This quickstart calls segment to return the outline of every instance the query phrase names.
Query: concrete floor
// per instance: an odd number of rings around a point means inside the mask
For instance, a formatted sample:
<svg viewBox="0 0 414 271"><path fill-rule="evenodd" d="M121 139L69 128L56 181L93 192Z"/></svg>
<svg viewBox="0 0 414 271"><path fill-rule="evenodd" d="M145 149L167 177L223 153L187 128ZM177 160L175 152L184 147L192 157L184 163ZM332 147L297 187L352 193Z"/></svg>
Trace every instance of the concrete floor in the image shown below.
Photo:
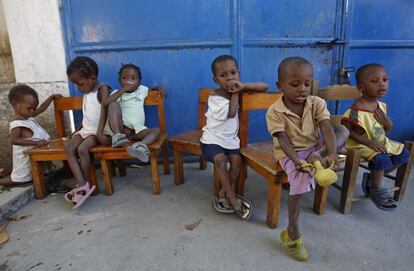
<svg viewBox="0 0 414 271"><path fill-rule="evenodd" d="M325 216L318 216L311 211L313 193L309 193L304 200L301 224L305 243L311 256L307 263L295 262L287 254L279 241L278 234L287 226L287 191L284 191L278 229L272 230L265 225L266 181L251 171L246 184L246 196L253 201L254 209L251 219L245 222L232 215L219 214L212 208L212 167L200 172L194 163L186 165L185 172L186 182L180 186L174 186L172 174L161 177L161 195L153 195L149 168L143 169L128 168L128 177L114 177L115 194L109 197L102 193L86 202L80 210L72 211L61 194L49 195L46 199L33 201L18 211L17 215L28 215L26 219L10 223L7 228L11 240L0 248L0 270L212 270L348 270L413 270L414 262L414 207L414 185L409 184L404 200L396 212L381 212L369 201L354 202L352 214L345 216L337 211L339 193L331 187ZM200 225L192 231L186 230L185 225L202 218ZM362 193L358 183L357 192Z"/></svg>

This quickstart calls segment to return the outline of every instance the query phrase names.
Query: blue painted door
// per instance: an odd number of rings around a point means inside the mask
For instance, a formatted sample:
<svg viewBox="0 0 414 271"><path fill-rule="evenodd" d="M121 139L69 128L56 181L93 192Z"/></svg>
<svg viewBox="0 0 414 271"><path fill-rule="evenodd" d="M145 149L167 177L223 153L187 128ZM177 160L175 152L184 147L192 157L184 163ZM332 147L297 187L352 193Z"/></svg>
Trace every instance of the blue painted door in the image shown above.
<svg viewBox="0 0 414 271"><path fill-rule="evenodd" d="M85 55L92 57L98 64L100 69L99 79L118 89L117 73L122 63L134 63L142 67L142 83L148 86L163 85L167 89L168 97L166 101L167 127L169 134L173 135L197 127L197 109L198 87L214 87L210 66L213 59L220 54L231 54L238 58L242 81L266 81L274 91L277 78L277 66L284 57L296 55L303 56L313 63L315 77L323 85L331 84L339 66L342 46L340 42L330 43L342 39L344 1L308 0L291 1L287 0L144 0L137 1L93 0L68 0L63 2L62 12L68 56L68 62L76 56ZM264 111L251 115L250 121L251 129L250 139L254 141L269 138L265 124ZM155 113L147 109L146 114L148 126L157 126ZM79 95L75 88L71 86L71 95Z"/></svg>
<svg viewBox="0 0 414 271"><path fill-rule="evenodd" d="M357 67L369 63L379 63L385 66L389 76L390 84L390 89L386 96L383 100L388 104L389 114L394 124L390 137L400 140L414 140L414 113L413 109L414 101L414 97L411 91L413 84L414 40L414 3L409 1L366 0L359 1L349 1L345 17L345 38L348 42L344 51L343 65ZM351 78L351 82L355 84L355 79Z"/></svg>

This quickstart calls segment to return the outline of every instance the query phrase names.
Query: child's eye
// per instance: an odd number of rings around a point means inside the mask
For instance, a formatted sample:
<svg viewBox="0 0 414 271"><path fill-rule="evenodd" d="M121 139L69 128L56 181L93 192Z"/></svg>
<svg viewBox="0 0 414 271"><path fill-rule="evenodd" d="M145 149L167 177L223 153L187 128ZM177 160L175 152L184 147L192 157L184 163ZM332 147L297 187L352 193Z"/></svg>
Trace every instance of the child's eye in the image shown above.
<svg viewBox="0 0 414 271"><path fill-rule="evenodd" d="M293 87L298 87L299 85L299 83L295 81L289 84Z"/></svg>

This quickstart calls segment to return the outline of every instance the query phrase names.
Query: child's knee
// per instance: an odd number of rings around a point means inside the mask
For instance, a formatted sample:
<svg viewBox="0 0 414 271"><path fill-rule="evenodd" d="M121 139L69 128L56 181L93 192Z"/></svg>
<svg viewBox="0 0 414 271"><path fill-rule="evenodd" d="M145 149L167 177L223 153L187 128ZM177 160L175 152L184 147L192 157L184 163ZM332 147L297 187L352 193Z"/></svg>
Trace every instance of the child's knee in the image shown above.
<svg viewBox="0 0 414 271"><path fill-rule="evenodd" d="M79 156L80 157L84 157L89 155L89 148L88 148L84 146L80 145L77 150L77 152Z"/></svg>
<svg viewBox="0 0 414 271"><path fill-rule="evenodd" d="M384 153L379 153L381 154L377 154L374 158L369 161L368 165L370 170L388 170L393 168L393 162L388 154Z"/></svg>
<svg viewBox="0 0 414 271"><path fill-rule="evenodd" d="M225 169L227 169L227 157L222 154L217 154L214 158L214 165L220 169L220 170Z"/></svg>
<svg viewBox="0 0 414 271"><path fill-rule="evenodd" d="M347 138L348 136L349 138L350 132L347 127L343 125L339 125L334 127L335 133L337 137L339 136Z"/></svg>
<svg viewBox="0 0 414 271"><path fill-rule="evenodd" d="M153 129L152 133L157 137L159 137L160 133L161 133L161 129L157 127L155 128L151 128Z"/></svg>
<svg viewBox="0 0 414 271"><path fill-rule="evenodd" d="M70 144L66 144L64 148L65 149L65 153L72 154L74 154L76 151L76 146L72 145L74 144L68 143Z"/></svg>

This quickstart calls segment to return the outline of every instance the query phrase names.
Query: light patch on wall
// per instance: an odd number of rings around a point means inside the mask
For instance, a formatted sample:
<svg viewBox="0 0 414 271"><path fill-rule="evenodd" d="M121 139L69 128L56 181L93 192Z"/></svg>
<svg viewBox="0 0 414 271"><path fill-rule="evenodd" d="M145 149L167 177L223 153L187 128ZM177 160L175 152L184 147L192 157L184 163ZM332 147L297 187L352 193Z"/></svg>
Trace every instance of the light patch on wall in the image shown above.
<svg viewBox="0 0 414 271"><path fill-rule="evenodd" d="M84 42L98 42L103 40L104 36L104 27L103 29L102 25L87 25L83 27L82 28L82 34L81 41Z"/></svg>

